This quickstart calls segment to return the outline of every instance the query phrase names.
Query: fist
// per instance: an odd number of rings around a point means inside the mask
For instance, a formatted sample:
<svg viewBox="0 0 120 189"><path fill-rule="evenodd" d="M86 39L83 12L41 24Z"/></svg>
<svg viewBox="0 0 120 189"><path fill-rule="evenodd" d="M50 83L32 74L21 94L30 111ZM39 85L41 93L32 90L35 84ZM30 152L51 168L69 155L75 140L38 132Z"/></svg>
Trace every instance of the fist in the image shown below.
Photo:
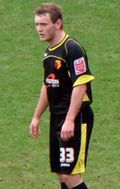
<svg viewBox="0 0 120 189"><path fill-rule="evenodd" d="M34 138L38 137L40 134L39 123L40 125L40 120L36 119L33 119L29 127L30 135Z"/></svg>

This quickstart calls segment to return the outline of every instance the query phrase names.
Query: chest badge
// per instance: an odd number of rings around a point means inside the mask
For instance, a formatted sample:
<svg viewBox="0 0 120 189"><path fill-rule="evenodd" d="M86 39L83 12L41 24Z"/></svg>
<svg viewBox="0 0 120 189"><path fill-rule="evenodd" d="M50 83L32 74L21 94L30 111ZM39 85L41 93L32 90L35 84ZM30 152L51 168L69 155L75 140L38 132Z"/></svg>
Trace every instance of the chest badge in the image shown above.
<svg viewBox="0 0 120 189"><path fill-rule="evenodd" d="M55 60L55 63L54 64L56 69L59 70L60 69L62 65L62 61L60 60Z"/></svg>

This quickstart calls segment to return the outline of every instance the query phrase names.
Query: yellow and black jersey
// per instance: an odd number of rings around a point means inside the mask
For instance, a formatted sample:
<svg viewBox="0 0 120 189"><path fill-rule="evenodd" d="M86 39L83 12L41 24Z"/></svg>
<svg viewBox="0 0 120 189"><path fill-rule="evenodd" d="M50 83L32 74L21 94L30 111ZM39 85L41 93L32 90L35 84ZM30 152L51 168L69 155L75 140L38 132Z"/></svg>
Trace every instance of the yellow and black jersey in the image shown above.
<svg viewBox="0 0 120 189"><path fill-rule="evenodd" d="M88 64L88 59L85 51L83 47L75 40L67 35L66 35L62 41L58 44L55 46L51 48L48 47L45 52L43 60L44 64L44 84L46 85L47 89L48 100L49 102L50 112L54 114L66 114L68 110L70 103L71 95L73 87L75 87L78 85L82 84L87 83L87 91L83 101L82 108L89 105L92 101L92 96L90 80L91 81L95 78L91 74Z"/></svg>

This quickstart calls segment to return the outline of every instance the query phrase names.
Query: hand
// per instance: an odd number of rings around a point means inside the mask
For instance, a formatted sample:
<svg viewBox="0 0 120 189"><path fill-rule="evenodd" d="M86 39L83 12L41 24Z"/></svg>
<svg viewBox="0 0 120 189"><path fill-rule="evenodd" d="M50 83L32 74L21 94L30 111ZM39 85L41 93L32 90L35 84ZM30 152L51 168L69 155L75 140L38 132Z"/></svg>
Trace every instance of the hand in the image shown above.
<svg viewBox="0 0 120 189"><path fill-rule="evenodd" d="M66 120L63 125L61 131L61 138L63 141L67 141L72 137L74 136L74 121L68 120Z"/></svg>
<svg viewBox="0 0 120 189"><path fill-rule="evenodd" d="M39 127L40 121L39 119L34 119L34 117L29 127L30 134L33 138L37 138L40 134L40 131Z"/></svg>

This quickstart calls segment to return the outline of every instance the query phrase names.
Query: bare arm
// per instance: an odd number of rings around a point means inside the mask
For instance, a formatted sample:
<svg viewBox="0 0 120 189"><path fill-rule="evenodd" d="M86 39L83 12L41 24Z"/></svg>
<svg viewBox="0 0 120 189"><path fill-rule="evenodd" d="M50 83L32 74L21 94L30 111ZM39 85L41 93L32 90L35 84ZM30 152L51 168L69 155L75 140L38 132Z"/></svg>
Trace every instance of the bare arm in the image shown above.
<svg viewBox="0 0 120 189"><path fill-rule="evenodd" d="M46 90L46 86L44 85L43 84L41 91L38 103L34 114L33 118L40 119L40 118L46 109L48 105L48 102Z"/></svg>
<svg viewBox="0 0 120 189"><path fill-rule="evenodd" d="M81 105L86 92L87 87L86 84L82 84L82 85L77 86L73 88L71 99L70 105L65 121L62 127L61 134L61 138L64 140L70 140L68 139L74 136L74 121L77 115L80 110Z"/></svg>
<svg viewBox="0 0 120 189"><path fill-rule="evenodd" d="M39 127L41 117L44 112L48 106L48 102L46 90L46 86L44 85L43 84L41 91L38 103L36 107L35 112L33 118L29 127L31 136L34 137L35 137L39 136L40 132Z"/></svg>

